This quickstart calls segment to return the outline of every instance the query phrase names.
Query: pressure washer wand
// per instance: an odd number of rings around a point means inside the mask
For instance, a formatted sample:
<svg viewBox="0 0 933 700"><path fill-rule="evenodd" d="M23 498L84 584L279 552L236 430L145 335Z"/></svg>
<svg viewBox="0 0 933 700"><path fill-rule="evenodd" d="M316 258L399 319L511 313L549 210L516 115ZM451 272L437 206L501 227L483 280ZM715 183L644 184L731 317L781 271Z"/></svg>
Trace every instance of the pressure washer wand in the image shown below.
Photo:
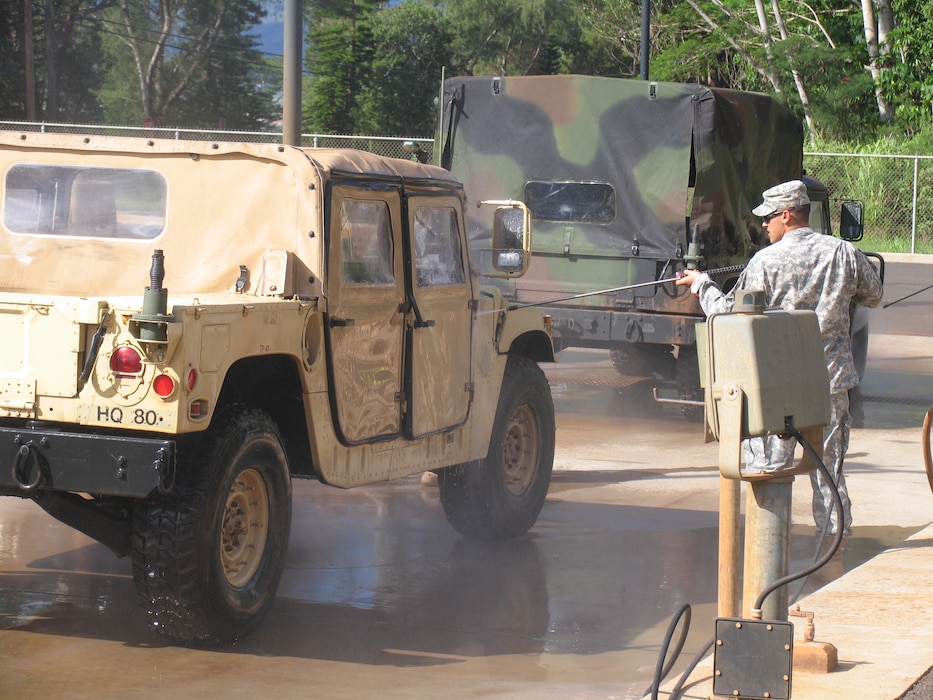
<svg viewBox="0 0 933 700"><path fill-rule="evenodd" d="M512 304L503 309L498 309L478 312L477 315L517 310L517 309L541 306L593 296L608 294L664 284L678 280L680 276L675 276L662 279L590 292L586 292L539 302L521 303ZM706 274L717 275L739 272L745 268L744 264L706 270Z"/></svg>

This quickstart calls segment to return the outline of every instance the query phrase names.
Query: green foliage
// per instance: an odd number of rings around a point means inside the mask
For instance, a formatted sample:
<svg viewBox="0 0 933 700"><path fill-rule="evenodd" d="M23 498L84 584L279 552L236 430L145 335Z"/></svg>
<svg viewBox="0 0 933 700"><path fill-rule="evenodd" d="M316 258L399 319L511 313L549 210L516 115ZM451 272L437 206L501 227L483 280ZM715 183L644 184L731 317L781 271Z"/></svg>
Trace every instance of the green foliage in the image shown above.
<svg viewBox="0 0 933 700"><path fill-rule="evenodd" d="M436 119L435 99L439 92L443 68L456 71L451 48L452 36L448 21L439 8L427 4L407 2L381 11L374 32L375 47L370 80L362 89L359 101L358 130L366 134L414 136L433 133Z"/></svg>
<svg viewBox="0 0 933 700"><path fill-rule="evenodd" d="M572 0L448 0L444 5L447 15L455 28L453 46L455 55L467 74L516 75L539 74L558 64L553 55L544 58L541 53L560 47L561 30L574 22L574 11L579 3Z"/></svg>
<svg viewBox="0 0 933 700"><path fill-rule="evenodd" d="M340 134L353 134L357 129L361 95L371 77L375 46L373 27L377 4L368 0L350 0L346 2L331 0L317 0L311 4L308 19L306 66L311 75L309 83L311 93L303 111L303 125L311 131Z"/></svg>
<svg viewBox="0 0 933 700"><path fill-rule="evenodd" d="M893 55L900 57L884 74L882 81L882 89L885 95L896 107L897 126L908 135L912 135L931 123L933 115L933 44L933 0L891 0L898 18L898 27L890 36Z"/></svg>
<svg viewBox="0 0 933 700"><path fill-rule="evenodd" d="M279 111L273 99L281 84L281 67L267 62L256 48L256 37L245 32L256 26L264 14L259 3L236 0L227 8L225 21L220 25L217 42L202 63L195 82L180 95L172 116L174 122L209 128L214 127L241 130L261 129L277 118ZM206 3L199 8L198 24L210 22L213 7Z"/></svg>
<svg viewBox="0 0 933 700"><path fill-rule="evenodd" d="M762 79L748 63L739 56L728 40L729 36L748 34L748 12L754 14L754 7L750 2L738 7L736 16L732 17L721 12L712 4L701 9L718 24L716 32L700 20L695 9L686 3L676 3L662 18L654 19L655 31L661 38L660 42L654 41L651 65L651 78L678 82L695 82L711 86L743 90L765 90ZM744 47L748 52L757 55L762 50L757 42Z"/></svg>
<svg viewBox="0 0 933 700"><path fill-rule="evenodd" d="M640 73L641 0L308 0L305 5L307 43L303 127L314 132L425 135L434 132L435 98L440 74L538 74L575 73L634 78ZM36 119L141 124L146 117L166 125L261 129L278 115L281 67L259 54L251 33L276 0L57 0L29 3L0 0L0 117L17 120L26 117L25 7L32 7ZM929 133L933 115L933 0L890 0L897 27L882 50L880 92L894 108L895 122L883 125L868 60L861 7L850 0L765 0L771 47L766 50L754 4L746 0L651 0L651 78L775 93L803 118L805 110L791 73L796 70L807 90L816 137L870 144L880 133L908 138ZM773 8L780 8L789 37L782 41Z"/></svg>
<svg viewBox="0 0 933 700"><path fill-rule="evenodd" d="M825 139L859 141L873 139L880 125L871 77L862 67L867 60L858 50L848 51L835 49L810 37L794 36L775 45L776 63L787 77L785 97L799 116L803 116L799 100L792 90L791 70L796 68L804 82L819 132Z"/></svg>
<svg viewBox="0 0 933 700"><path fill-rule="evenodd" d="M915 154L933 153L933 126L928 125L910 139L884 137L858 145L843 140L818 142L815 151L839 154L851 154L851 157L807 155L804 160L807 171L827 183L833 199L855 199L862 202L865 225L865 238L860 248L882 252L912 252L933 254L933 159L915 159ZM916 239L912 241L914 222L914 185L916 167Z"/></svg>
<svg viewBox="0 0 933 700"><path fill-rule="evenodd" d="M82 118L98 121L102 118L102 109L94 94L101 81L102 66L99 61L101 42L101 30L85 13L93 11L101 3L76 0L55 0L51 2L27 3L4 0L0 6L0 118L25 119L29 113L27 89L26 29L27 25L25 11L28 6L32 25L32 76L33 92L32 107L36 118L52 121L69 121Z"/></svg>
<svg viewBox="0 0 933 700"><path fill-rule="evenodd" d="M0 70L0 119L19 120L26 118L25 63L23 33L23 3L6 0L0 7Z"/></svg>

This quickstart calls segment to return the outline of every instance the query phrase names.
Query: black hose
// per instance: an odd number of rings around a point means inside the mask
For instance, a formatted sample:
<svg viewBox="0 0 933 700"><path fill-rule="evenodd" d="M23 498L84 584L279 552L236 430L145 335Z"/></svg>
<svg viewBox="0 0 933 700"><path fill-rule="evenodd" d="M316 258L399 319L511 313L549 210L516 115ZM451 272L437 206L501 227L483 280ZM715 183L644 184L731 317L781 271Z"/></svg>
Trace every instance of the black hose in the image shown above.
<svg viewBox="0 0 933 700"><path fill-rule="evenodd" d="M653 700L657 700L660 684L670 671L680 654L684 646L689 628L692 612L689 604L684 604L672 619L670 623L661 647L661 653L658 658L655 669L652 686L641 695L643 696L651 694ZM665 659L668 655L667 651L678 623L683 616L684 623L676 649L671 654L668 663L664 665Z"/></svg>
<svg viewBox="0 0 933 700"><path fill-rule="evenodd" d="M681 697L686 681L700 662L708 653L713 646L716 637L711 637L694 657L690 664L686 667L677 683L672 690L669 697L670 700L676 700Z"/></svg>
<svg viewBox="0 0 933 700"><path fill-rule="evenodd" d="M767 596L779 588L801 578L808 576L827 564L836 553L841 545L844 534L844 507L835 480L819 456L798 430L793 425L792 418L788 418L785 427L817 462L817 466L829 483L833 500L833 507L839 515L837 531L832 545L826 555L803 570L775 581L760 594L755 604L754 610L760 611ZM668 673L678 657L686 639L690 620L690 605L684 605L671 621L658 660L652 685L642 696L651 695L652 700L657 700L661 683ZM683 672L669 695L669 700L677 700L682 694L684 684L699 663L708 653L716 639L711 637ZM668 647L679 619L686 613L686 618L677 649L672 655L666 666L662 665L668 655ZM827 517L830 522L833 510L831 509Z"/></svg>
<svg viewBox="0 0 933 700"><path fill-rule="evenodd" d="M811 564L815 564L818 560L823 547L824 542L832 524L832 516L835 511L835 500L830 506L829 510L826 515L826 520L823 525L819 530L816 539L816 546L813 553ZM793 605L799 598L806 587L810 574L807 574L801 581L796 593L789 601L789 605ZM833 480L833 488L836 484L839 476L842 472L842 464L840 464L838 472L835 473Z"/></svg>

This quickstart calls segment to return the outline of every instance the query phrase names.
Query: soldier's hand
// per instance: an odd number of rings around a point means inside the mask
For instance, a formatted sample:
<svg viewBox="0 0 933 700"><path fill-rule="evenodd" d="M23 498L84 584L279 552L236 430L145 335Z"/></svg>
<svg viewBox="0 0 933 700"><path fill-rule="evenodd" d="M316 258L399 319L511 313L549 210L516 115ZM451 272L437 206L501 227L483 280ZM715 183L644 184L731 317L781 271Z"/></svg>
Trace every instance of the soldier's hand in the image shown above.
<svg viewBox="0 0 933 700"><path fill-rule="evenodd" d="M675 286L690 286L700 276L701 272L699 270L687 269L679 273L680 277L675 282Z"/></svg>

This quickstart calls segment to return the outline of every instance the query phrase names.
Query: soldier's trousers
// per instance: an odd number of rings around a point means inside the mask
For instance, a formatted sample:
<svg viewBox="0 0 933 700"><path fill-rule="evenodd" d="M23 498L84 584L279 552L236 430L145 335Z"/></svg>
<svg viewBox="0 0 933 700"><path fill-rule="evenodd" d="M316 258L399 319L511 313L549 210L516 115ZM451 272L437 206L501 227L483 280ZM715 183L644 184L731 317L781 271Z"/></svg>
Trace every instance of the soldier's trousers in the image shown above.
<svg viewBox="0 0 933 700"><path fill-rule="evenodd" d="M844 458L848 447L851 424L848 391L831 394L831 412L829 425L824 429L823 462L832 475L839 491L845 513L844 528L847 533L852 524L851 505L847 490L843 468ZM774 434L763 438L753 438L743 441L744 472L778 472L793 466L796 443L794 438L782 439ZM833 503L831 490L821 471L815 470L809 474L813 491L812 504L813 517L818 529L822 530L826 524L828 514L832 512L831 523L827 530L832 534L837 530L839 518Z"/></svg>

